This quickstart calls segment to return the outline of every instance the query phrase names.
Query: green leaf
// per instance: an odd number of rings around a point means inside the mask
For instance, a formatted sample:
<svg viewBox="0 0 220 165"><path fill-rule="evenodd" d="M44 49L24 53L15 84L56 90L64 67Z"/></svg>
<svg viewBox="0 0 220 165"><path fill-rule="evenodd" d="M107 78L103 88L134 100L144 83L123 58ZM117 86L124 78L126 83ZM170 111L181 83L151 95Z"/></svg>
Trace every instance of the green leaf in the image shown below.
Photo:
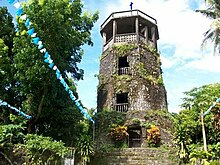
<svg viewBox="0 0 220 165"><path fill-rule="evenodd" d="M42 6L44 5L44 0L39 0L39 5Z"/></svg>

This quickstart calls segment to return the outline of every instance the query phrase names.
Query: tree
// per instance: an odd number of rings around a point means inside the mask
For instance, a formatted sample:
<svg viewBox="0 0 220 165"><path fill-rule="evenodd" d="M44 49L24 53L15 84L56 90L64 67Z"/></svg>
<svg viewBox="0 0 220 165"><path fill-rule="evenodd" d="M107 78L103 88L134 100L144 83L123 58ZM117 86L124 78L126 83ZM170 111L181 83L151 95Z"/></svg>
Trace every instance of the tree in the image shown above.
<svg viewBox="0 0 220 165"><path fill-rule="evenodd" d="M31 43L31 38L24 33L21 33L26 29L22 20L18 19L19 24L18 26L19 32L15 40L15 52L16 54L14 67L18 70L14 77L19 81L19 90L21 95L25 98L22 102L22 106L25 111L32 114L33 118L29 123L29 132L32 132L35 126L39 127L45 133L50 135L54 134L54 130L59 125L63 127L65 122L75 127L80 118L76 116L81 116L72 102L68 97L68 93L64 90L61 85L57 80L56 76L51 69L49 69L43 61L43 57L34 45L25 43ZM47 0L43 1L33 0L29 6L25 3L24 8L24 13L27 13L29 18L55 63L59 68L63 76L68 83L68 85L74 88L74 84L69 81L65 73L70 73L77 79L82 79L82 71L77 67L77 63L81 61L82 51L81 46L85 43L92 44L90 36L90 31L94 23L97 19L97 14L92 15L82 14L82 5L80 0L75 0L72 4L68 1L58 0ZM68 116L74 116L76 120L72 121L73 117L69 121Z"/></svg>
<svg viewBox="0 0 220 165"><path fill-rule="evenodd" d="M55 72L44 63L44 58L37 48L31 42L31 37L27 35L27 29L24 21L17 17L17 28L16 36L10 40L14 41L12 63L5 65L8 67L13 68L12 80L9 82L15 82L14 91L15 89L16 96L11 98L17 98L9 103L10 103L33 117L27 124L27 133L36 133L52 137L57 140L62 140L69 146L74 146L77 138L80 133L81 125L80 120L83 120L83 117L70 99L68 94L63 88L57 79ZM98 13L92 14L82 12L82 4L80 0L76 0L72 2L64 0L33 0L23 4L23 14L27 14L32 23L32 25L48 51L55 63L58 67L63 77L67 83L76 95L76 88L72 80L68 79L67 72L77 80L82 79L83 75L83 70L78 68L77 63L80 63L83 52L81 46L84 44L92 45L90 31L94 23L98 18ZM5 91L7 87L5 84L1 86ZM6 81L7 77L3 77L3 81Z"/></svg>
<svg viewBox="0 0 220 165"><path fill-rule="evenodd" d="M210 29L206 31L204 35L205 37L203 41L203 45L209 40L214 43L214 53L216 50L220 51L220 21L219 23L220 17L220 1L218 0L206 0L208 7L206 10L196 10L196 11L201 13L207 17L213 20L211 25Z"/></svg>
<svg viewBox="0 0 220 165"><path fill-rule="evenodd" d="M186 96L183 100L182 108L186 108L178 113L180 114L175 115L175 139L177 143L180 147L180 155L182 159L186 162L191 158L199 158L204 159L203 162L207 159L217 160L219 156L216 156L220 151L219 149L220 133L219 127L215 127L219 122L219 106L218 104L212 109L210 114L206 115L204 119L205 121L205 126L207 137L207 143L209 144L208 149L209 153L201 151L200 147L202 148L203 141L202 136L202 131L200 118L202 109L204 113L216 99L220 97L220 83L215 84L205 85L201 87L193 89L187 92L185 92Z"/></svg>
<svg viewBox="0 0 220 165"><path fill-rule="evenodd" d="M13 62L14 53L12 52L13 46L13 38L15 34L15 29L11 19L13 19L11 15L8 11L6 7L0 7L0 81L0 98L4 100L11 104L16 105L17 100L15 91L14 86L15 88L15 82L13 78L14 72L14 70L12 66ZM2 112L0 116L0 120L5 122L9 121L7 117L9 113L7 112L9 111L0 107L0 111Z"/></svg>
<svg viewBox="0 0 220 165"><path fill-rule="evenodd" d="M12 22L12 16L8 13L6 8L0 8L0 66L0 94L1 98L17 108L21 108L23 111L32 116L32 120L26 121L21 117L17 116L17 122L12 121L9 114L14 113L11 109L0 107L1 114L0 129L0 157L6 160L8 164L13 164L11 157L14 159L14 152L18 158L17 164L21 164L21 157L24 162L33 164L46 163L53 163L58 160L66 154L67 150L64 146L76 146L78 138L86 134L81 132L84 127L82 114L77 109L77 108L70 99L68 94L63 88L57 79L54 71L45 64L43 55L39 52L38 48L32 44L32 38L27 33L27 29L23 20L17 17L16 34L14 26ZM82 5L80 0L76 0L72 2L65 0L33 0L23 4L23 14L27 14L32 23L31 25L35 30L42 41L47 50L58 67L63 77L74 94L78 98L76 87L72 78L68 78L67 73L69 73L75 80L79 80L83 78L83 70L78 68L77 64L81 61L83 51L81 47L84 44L92 45L90 33L91 29L98 18L98 13L92 14L82 12ZM87 142L92 142L89 136ZM63 140L64 143L53 140ZM7 150L8 143L10 147ZM21 154L20 158L17 156Z"/></svg>
<svg viewBox="0 0 220 165"><path fill-rule="evenodd" d="M82 121L83 129L81 131L81 136L79 136L77 140L76 151L76 157L80 163L78 164L82 164L85 165L90 162L90 157L94 155L94 149L93 132L93 128L90 127L92 127L91 122L87 121Z"/></svg>

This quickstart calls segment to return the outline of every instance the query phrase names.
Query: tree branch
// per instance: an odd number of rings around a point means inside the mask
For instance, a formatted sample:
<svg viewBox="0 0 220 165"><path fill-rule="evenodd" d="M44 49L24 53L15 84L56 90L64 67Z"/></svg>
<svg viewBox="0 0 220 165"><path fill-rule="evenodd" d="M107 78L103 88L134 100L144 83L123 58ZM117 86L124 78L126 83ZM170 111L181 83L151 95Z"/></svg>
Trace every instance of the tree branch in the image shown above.
<svg viewBox="0 0 220 165"><path fill-rule="evenodd" d="M13 164L9 158L8 159L7 155L2 152L0 152L0 154L4 156L4 157L8 162L10 165L14 165Z"/></svg>

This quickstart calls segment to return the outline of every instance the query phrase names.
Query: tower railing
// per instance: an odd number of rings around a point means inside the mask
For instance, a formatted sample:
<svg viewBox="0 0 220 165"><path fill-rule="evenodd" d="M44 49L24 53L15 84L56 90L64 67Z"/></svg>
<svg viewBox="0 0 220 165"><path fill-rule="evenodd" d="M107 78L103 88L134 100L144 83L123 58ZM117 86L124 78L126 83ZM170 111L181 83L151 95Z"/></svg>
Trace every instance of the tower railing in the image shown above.
<svg viewBox="0 0 220 165"><path fill-rule="evenodd" d="M127 112L128 110L128 103L119 103L114 105L114 109L119 112Z"/></svg>
<svg viewBox="0 0 220 165"><path fill-rule="evenodd" d="M117 34L116 37L115 43L128 42L128 43L131 42L137 41L137 37L135 33L129 33L125 34Z"/></svg>
<svg viewBox="0 0 220 165"><path fill-rule="evenodd" d="M118 74L120 75L124 75L122 74L126 75L130 75L131 73L130 67L122 67L118 69Z"/></svg>
<svg viewBox="0 0 220 165"><path fill-rule="evenodd" d="M138 42L138 37L139 39L139 41L146 43L147 43L154 48L155 48L155 46L153 40L149 39L147 41L146 37L145 37L141 34L137 35L136 33L128 33L124 34L116 34L115 39L115 41L114 41L112 36L106 43L103 48L103 52L107 50L109 48L115 43L117 44L126 43Z"/></svg>

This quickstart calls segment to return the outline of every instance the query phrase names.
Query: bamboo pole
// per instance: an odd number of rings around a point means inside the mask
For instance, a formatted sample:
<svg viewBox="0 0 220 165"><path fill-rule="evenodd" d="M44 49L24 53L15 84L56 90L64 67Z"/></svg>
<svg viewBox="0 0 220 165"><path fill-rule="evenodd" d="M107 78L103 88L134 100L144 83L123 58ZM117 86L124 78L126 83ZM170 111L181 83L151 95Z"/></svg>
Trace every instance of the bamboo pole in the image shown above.
<svg viewBox="0 0 220 165"><path fill-rule="evenodd" d="M204 120L203 111L201 111L201 121L202 129L203 139L204 147L204 151L207 151L207 145L206 136L205 129Z"/></svg>

